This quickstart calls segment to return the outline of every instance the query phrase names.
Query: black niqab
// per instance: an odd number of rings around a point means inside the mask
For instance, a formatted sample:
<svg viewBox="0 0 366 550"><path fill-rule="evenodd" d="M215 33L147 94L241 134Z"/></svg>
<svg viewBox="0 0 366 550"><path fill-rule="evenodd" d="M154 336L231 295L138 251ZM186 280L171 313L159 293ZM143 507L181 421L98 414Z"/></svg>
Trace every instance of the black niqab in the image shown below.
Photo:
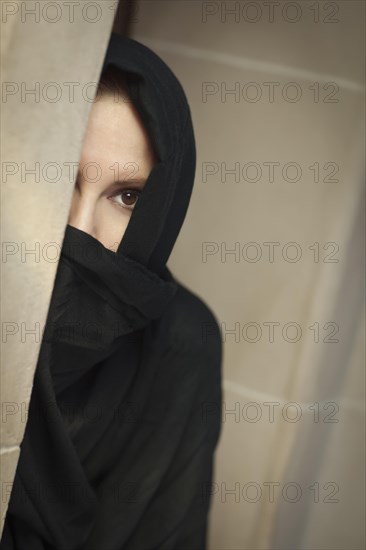
<svg viewBox="0 0 366 550"><path fill-rule="evenodd" d="M193 186L195 167L195 143L189 106L180 83L162 60L149 49L136 41L112 33L102 70L112 65L128 74L128 85L132 98L157 153L158 161L152 170L116 253L86 233L67 224L34 380L26 428L0 546L1 550L205 550L212 488L214 451L219 438L221 423L221 337L215 316L203 301L174 278L166 264L185 217Z"/></svg>

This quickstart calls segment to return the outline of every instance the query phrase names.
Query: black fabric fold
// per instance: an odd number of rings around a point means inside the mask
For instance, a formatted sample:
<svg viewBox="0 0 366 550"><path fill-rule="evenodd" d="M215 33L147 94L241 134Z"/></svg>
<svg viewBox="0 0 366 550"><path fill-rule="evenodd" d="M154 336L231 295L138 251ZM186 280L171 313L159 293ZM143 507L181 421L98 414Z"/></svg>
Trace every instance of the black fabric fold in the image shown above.
<svg viewBox="0 0 366 550"><path fill-rule="evenodd" d="M176 292L177 284L166 267L162 278L142 265L121 253L117 254L103 246L98 240L77 228L67 225L50 308L52 314L45 337L47 341L61 341L79 346L103 349L119 336L143 328L152 320L161 317L164 309Z"/></svg>

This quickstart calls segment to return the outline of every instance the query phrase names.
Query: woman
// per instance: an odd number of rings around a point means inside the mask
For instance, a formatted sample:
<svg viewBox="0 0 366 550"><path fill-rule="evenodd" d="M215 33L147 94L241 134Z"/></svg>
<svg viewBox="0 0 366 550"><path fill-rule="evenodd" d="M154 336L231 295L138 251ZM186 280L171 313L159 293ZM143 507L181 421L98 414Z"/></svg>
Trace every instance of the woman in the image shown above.
<svg viewBox="0 0 366 550"><path fill-rule="evenodd" d="M175 279L166 264L185 217L193 185L195 166L195 143L189 107L181 85L164 62L146 47L133 40L112 34L105 59L99 91L93 104L84 141L74 193L37 366L25 434L0 546L1 550L204 550L206 545L214 456L221 425L221 339L217 321L205 303Z"/></svg>

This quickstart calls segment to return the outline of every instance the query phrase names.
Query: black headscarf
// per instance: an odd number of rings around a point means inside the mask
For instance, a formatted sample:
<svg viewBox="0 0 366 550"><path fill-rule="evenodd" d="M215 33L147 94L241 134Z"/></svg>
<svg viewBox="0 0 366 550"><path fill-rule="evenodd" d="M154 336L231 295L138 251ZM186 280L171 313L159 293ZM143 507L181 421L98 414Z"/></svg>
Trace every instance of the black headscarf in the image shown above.
<svg viewBox="0 0 366 550"><path fill-rule="evenodd" d="M102 71L112 65L127 73L129 92L159 157L137 202L117 251L113 252L89 234L67 224L35 374L26 428L0 546L1 550L203 550L206 546L214 456L221 425L221 337L215 316L203 301L174 278L166 264L185 217L193 186L195 167L195 143L189 106L180 83L162 60L146 46L112 33Z"/></svg>

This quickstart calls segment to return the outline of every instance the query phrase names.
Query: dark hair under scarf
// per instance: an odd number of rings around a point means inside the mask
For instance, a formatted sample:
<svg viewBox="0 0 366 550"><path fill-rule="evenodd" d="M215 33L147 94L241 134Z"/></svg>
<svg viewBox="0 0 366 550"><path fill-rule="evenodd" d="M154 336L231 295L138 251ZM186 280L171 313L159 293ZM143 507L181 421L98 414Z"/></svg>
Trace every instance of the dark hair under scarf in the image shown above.
<svg viewBox="0 0 366 550"><path fill-rule="evenodd" d="M221 338L216 318L204 302L174 278L166 264L185 217L193 186L195 167L195 145L190 110L182 87L167 65L148 48L131 39L112 34L103 66L104 71L112 65L125 73L131 96L159 158L136 204L116 254L87 233L67 225L34 380L27 423L0 547L2 550L205 550L213 470L213 458L221 427Z"/></svg>

